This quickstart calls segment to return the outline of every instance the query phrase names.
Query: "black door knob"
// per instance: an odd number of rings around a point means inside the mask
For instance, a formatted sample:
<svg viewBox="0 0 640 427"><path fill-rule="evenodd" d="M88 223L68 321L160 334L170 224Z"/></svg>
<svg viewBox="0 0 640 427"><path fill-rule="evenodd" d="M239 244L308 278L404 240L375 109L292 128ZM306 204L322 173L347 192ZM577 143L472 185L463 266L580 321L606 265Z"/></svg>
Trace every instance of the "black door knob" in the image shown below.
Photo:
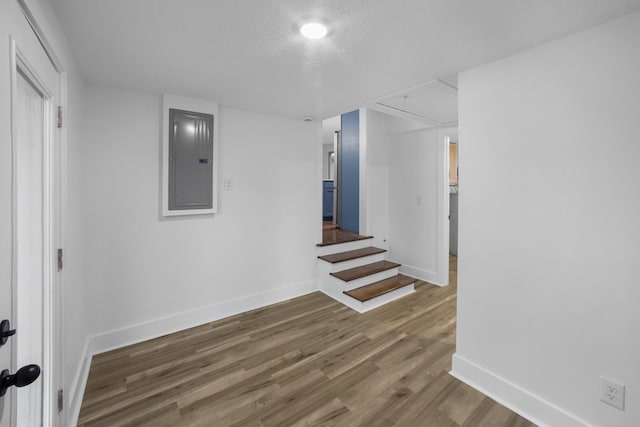
<svg viewBox="0 0 640 427"><path fill-rule="evenodd" d="M7 343L8 337L15 335L16 331L15 329L12 330L10 325L10 321L6 319L0 322L0 346L1 346Z"/></svg>
<svg viewBox="0 0 640 427"><path fill-rule="evenodd" d="M39 377L41 370L39 366L34 364L30 364L19 369L15 374L11 375L7 369L3 370L0 374L0 396L4 396L8 388L15 385L17 387L23 387L32 383Z"/></svg>

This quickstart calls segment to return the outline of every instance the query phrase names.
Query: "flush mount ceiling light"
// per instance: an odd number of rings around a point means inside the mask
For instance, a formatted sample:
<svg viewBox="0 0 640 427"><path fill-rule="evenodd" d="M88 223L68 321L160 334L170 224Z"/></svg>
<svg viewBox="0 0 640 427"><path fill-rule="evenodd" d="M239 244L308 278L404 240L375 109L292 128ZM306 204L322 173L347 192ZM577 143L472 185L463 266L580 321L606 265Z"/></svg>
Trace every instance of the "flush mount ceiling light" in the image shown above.
<svg viewBox="0 0 640 427"><path fill-rule="evenodd" d="M322 38L326 36L328 32L326 26L320 23L315 22L311 22L305 24L300 27L300 33L305 37L309 39L318 39Z"/></svg>

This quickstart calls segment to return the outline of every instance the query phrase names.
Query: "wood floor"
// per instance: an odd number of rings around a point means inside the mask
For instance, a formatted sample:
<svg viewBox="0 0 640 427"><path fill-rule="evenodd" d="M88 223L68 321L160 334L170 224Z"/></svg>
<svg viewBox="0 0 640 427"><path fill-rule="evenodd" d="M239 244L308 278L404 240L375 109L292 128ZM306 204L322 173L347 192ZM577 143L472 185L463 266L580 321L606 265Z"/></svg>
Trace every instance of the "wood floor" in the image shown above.
<svg viewBox="0 0 640 427"><path fill-rule="evenodd" d="M323 230L328 229L332 229L336 228L335 224L331 220L329 221L323 221Z"/></svg>
<svg viewBox="0 0 640 427"><path fill-rule="evenodd" d="M451 357L455 347L456 263L452 257L451 270L452 284L444 289L418 281L415 294L361 315L319 292L94 357L79 420L79 426L226 426L259 427L286 426L533 426L529 422L449 375Z"/></svg>
<svg viewBox="0 0 640 427"><path fill-rule="evenodd" d="M370 239L373 237L371 236L365 236L352 232L335 228L330 229L323 229L323 241L316 246L325 246L359 240Z"/></svg>

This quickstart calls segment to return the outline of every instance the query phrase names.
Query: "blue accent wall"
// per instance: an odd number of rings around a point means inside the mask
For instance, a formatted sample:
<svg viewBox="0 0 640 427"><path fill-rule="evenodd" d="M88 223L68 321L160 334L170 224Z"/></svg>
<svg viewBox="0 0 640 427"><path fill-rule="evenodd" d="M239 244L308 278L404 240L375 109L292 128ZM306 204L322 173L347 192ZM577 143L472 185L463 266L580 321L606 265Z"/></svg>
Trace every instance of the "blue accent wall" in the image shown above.
<svg viewBox="0 0 640 427"><path fill-rule="evenodd" d="M340 197L341 199L341 229L359 233L359 111L355 110L341 115L341 152L340 167L341 189Z"/></svg>

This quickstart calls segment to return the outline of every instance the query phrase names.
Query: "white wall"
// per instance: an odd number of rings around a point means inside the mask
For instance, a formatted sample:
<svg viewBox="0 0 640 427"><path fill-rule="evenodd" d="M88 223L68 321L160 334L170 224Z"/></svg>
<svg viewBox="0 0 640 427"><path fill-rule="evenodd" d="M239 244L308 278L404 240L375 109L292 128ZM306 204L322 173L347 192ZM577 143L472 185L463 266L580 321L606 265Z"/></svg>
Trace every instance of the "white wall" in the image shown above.
<svg viewBox="0 0 640 427"><path fill-rule="evenodd" d="M360 109L361 135L360 148L361 162L360 217L361 233L375 236L372 244L389 250L388 258L402 264L401 271L412 276L440 285L448 284L448 181L445 137L457 134L457 128L425 129L425 124L395 117L370 109ZM422 198L421 204L417 204L417 196Z"/></svg>
<svg viewBox="0 0 640 427"><path fill-rule="evenodd" d="M454 373L544 425L640 426L640 291L637 268L640 257L640 200L636 186L640 179L640 14L631 15L604 25L460 74L460 218L457 352L454 358ZM626 384L627 398L625 412L599 402L600 374Z"/></svg>
<svg viewBox="0 0 640 427"><path fill-rule="evenodd" d="M390 116L370 109L361 109L361 121L364 116L365 131L361 137L361 145L365 145L366 149L361 152L364 165L360 170L365 172L365 176L361 181L361 205L361 233L374 236L373 245L382 248L387 249L389 219L389 176L388 172L389 158L389 126Z"/></svg>
<svg viewBox="0 0 640 427"><path fill-rule="evenodd" d="M448 184L446 148L445 138L458 132L454 127L444 129L427 129L391 134L389 148L389 255L390 259L403 264L401 271L418 278L440 285L448 285Z"/></svg>
<svg viewBox="0 0 640 427"><path fill-rule="evenodd" d="M93 350L99 351L210 320L228 314L227 307L246 309L310 291L314 286L315 244L321 240L321 187L319 183L319 135L316 124L252 113L221 107L219 126L220 176L232 179L233 191L220 191L219 213L214 216L160 219L160 97L152 95L97 87L87 87L84 157L86 172L83 182L86 233L87 309L91 313L90 332L94 335ZM247 297L252 302L243 305Z"/></svg>

